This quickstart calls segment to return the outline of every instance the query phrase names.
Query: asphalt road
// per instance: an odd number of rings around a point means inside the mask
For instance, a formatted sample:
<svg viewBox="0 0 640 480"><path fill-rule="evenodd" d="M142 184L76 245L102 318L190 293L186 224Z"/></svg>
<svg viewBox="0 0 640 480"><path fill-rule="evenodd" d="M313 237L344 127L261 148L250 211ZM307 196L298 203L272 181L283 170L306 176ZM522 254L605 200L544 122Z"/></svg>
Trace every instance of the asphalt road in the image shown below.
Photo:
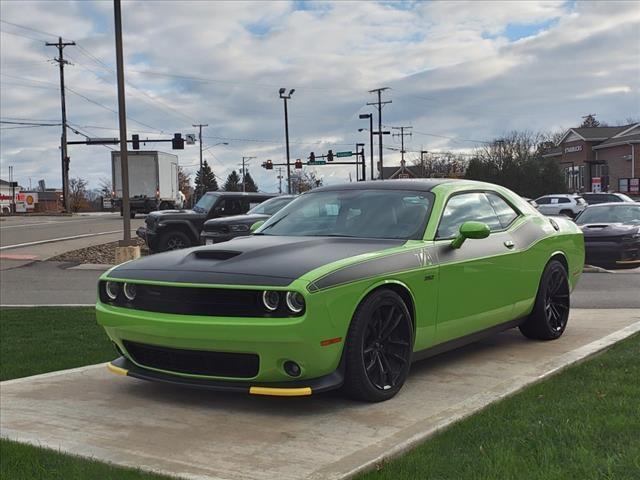
<svg viewBox="0 0 640 480"><path fill-rule="evenodd" d="M95 235L122 232L123 221L119 214L115 213L99 214L77 215L72 216L4 217L0 223L0 247L3 252L13 251L17 248L25 247L33 245L37 242L67 239L84 235ZM141 225L143 220L139 218L132 221L132 227Z"/></svg>

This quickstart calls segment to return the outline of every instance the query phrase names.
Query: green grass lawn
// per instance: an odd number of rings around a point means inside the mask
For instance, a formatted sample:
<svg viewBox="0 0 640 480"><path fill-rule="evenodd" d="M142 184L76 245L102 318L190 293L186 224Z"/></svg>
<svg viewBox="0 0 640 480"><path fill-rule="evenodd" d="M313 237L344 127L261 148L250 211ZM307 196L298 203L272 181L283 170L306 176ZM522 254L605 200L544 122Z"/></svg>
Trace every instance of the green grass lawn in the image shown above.
<svg viewBox="0 0 640 480"><path fill-rule="evenodd" d="M640 479L640 335L636 335L598 356L497 403L435 436L411 452L382 466L376 471L361 476L358 480L469 479ZM0 310L0 375L3 380L106 361L114 357L116 353L101 328L96 325L92 309L47 308ZM10 441L2 440L0 444L0 479L125 479L158 480L162 477Z"/></svg>
<svg viewBox="0 0 640 480"><path fill-rule="evenodd" d="M114 359L117 355L116 351L101 327L96 324L94 308L20 308L0 310L0 380L16 378L103 362Z"/></svg>

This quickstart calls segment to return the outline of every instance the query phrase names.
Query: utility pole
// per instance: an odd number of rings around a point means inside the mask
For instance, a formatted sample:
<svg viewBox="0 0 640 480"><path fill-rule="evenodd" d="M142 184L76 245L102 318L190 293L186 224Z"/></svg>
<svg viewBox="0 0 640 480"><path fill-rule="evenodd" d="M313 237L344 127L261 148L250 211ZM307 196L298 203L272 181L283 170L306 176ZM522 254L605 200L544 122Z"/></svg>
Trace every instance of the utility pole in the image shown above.
<svg viewBox="0 0 640 480"><path fill-rule="evenodd" d="M291 191L291 177L290 154L289 138L288 119L288 113L287 100L291 99L292 94L295 92L295 89L290 89L289 93L285 95L286 88L279 88L279 95L284 102L285 132L286 148L287 172L287 191L290 195Z"/></svg>
<svg viewBox="0 0 640 480"><path fill-rule="evenodd" d="M63 54L64 47L69 46L74 46L76 42L63 42L60 36L58 42L54 43L47 42L45 46L54 46L58 48L59 56L54 61L58 62L59 66L60 78L61 105L62 117L61 155L62 173L63 210L69 211L69 191L68 187L69 165L69 159L67 151L67 133L65 89L64 80L64 65L70 63L64 59Z"/></svg>
<svg viewBox="0 0 640 480"><path fill-rule="evenodd" d="M373 127L373 114L369 113L370 114L360 114L359 117L361 119L369 119L369 124L370 146L370 161L371 179L374 180L374 165L373 142L373 138L374 134ZM360 132L365 129L359 129Z"/></svg>
<svg viewBox="0 0 640 480"><path fill-rule="evenodd" d="M380 173L380 178L384 181L383 160L383 151L382 114L382 110L385 104L389 104L393 102L390 100L383 102L381 98L382 92L389 89L389 87L384 87L376 89L370 90L369 93L377 93L378 100L375 102L367 103L367 105L377 106L376 107L378 110L378 131L377 133L379 137L379 151Z"/></svg>
<svg viewBox="0 0 640 480"><path fill-rule="evenodd" d="M404 155L406 152L404 148L404 137L407 136L412 136L412 132L405 133L405 130L409 130L413 128L412 126L402 126L398 127L390 127L395 130L400 130L400 134L393 134L392 136L396 137L396 136L401 138L401 161L404 166Z"/></svg>
<svg viewBox="0 0 640 480"><path fill-rule="evenodd" d="M246 161L257 158L255 156L251 156L247 157L243 156L242 159L242 192L245 192L246 190L245 178L246 174L245 163L249 163Z"/></svg>
<svg viewBox="0 0 640 480"><path fill-rule="evenodd" d="M425 158L429 151L423 150L420 153L420 160L421 174L424 178L428 178L426 176L426 168L425 164L426 164Z"/></svg>
<svg viewBox="0 0 640 480"><path fill-rule="evenodd" d="M359 181L359 171L358 164L360 160L362 163L362 181L366 181L366 162L364 150L365 144L363 143L356 143L356 180Z"/></svg>
<svg viewBox="0 0 640 480"><path fill-rule="evenodd" d="M132 247L135 245L130 236L131 231L129 182L128 167L128 157L127 134L124 71L122 32L121 5L120 0L114 0L114 11L117 81L120 146L120 154L121 164L123 219L124 226L123 231L123 240L119 242L119 246L126 250L126 247ZM115 257L118 258L118 252Z"/></svg>
<svg viewBox="0 0 640 480"><path fill-rule="evenodd" d="M203 153L202 132L202 128L208 126L208 124L194 124L193 127L199 127L199 136L200 156L199 167L200 183L199 190L202 190L203 172ZM201 192L196 192L196 195L199 199L201 195Z"/></svg>

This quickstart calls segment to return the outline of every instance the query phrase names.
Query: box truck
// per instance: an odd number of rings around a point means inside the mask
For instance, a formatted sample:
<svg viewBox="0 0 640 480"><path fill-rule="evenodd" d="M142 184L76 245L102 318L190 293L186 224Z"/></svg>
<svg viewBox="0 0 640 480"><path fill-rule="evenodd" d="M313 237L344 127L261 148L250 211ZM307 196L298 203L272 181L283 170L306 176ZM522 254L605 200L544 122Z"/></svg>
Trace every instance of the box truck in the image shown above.
<svg viewBox="0 0 640 480"><path fill-rule="evenodd" d="M130 204L130 214L132 218L138 213L150 213L150 211L182 208L178 179L178 156L158 151L128 151L129 190ZM114 206L122 211L122 184L120 152L112 150L112 178Z"/></svg>

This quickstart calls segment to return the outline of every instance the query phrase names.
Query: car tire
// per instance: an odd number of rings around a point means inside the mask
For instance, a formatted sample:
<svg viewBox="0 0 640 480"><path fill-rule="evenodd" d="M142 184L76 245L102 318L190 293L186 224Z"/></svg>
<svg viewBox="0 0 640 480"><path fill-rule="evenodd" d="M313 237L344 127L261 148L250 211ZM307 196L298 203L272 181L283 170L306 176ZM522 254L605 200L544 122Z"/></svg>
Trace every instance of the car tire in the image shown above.
<svg viewBox="0 0 640 480"><path fill-rule="evenodd" d="M343 388L346 394L355 399L370 402L378 402L390 399L398 392L405 382L410 368L413 345L413 326L410 313L403 299L396 293L387 289L381 289L371 294L360 304L352 320L345 344L345 382Z"/></svg>
<svg viewBox="0 0 640 480"><path fill-rule="evenodd" d="M528 338L542 340L554 340L560 337L566 328L570 309L570 301L568 275L566 269L562 263L556 260L551 260L546 266L541 277L533 311L519 327L522 334Z"/></svg>
<svg viewBox="0 0 640 480"><path fill-rule="evenodd" d="M161 235L158 243L158 247L157 251L162 252L181 249L186 248L191 246L191 241L189 237L184 233L180 231L170 231Z"/></svg>

